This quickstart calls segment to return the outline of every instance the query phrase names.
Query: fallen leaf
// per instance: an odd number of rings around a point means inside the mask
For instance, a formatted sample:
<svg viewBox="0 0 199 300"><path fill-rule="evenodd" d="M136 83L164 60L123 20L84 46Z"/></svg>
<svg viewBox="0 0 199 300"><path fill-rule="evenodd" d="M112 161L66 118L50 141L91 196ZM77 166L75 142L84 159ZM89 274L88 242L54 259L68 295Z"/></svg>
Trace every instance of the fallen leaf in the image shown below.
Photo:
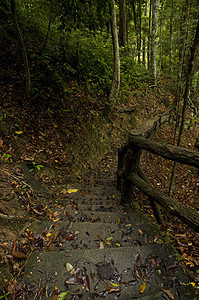
<svg viewBox="0 0 199 300"><path fill-rule="evenodd" d="M55 242L57 238L60 234L61 233L61 229L59 230L57 230L53 235L53 242Z"/></svg>
<svg viewBox="0 0 199 300"><path fill-rule="evenodd" d="M111 285L115 287L119 287L120 285L113 282L110 282Z"/></svg>
<svg viewBox="0 0 199 300"><path fill-rule="evenodd" d="M72 275L75 273L74 267L69 263L66 263L66 268L68 272Z"/></svg>
<svg viewBox="0 0 199 300"><path fill-rule="evenodd" d="M142 272L140 268L140 267L135 265L134 268L133 272L132 273L133 277L136 279L142 279Z"/></svg>
<svg viewBox="0 0 199 300"><path fill-rule="evenodd" d="M24 252L16 251L18 250L13 250L12 252L12 256L19 259L23 259L27 258L26 254Z"/></svg>
<svg viewBox="0 0 199 300"><path fill-rule="evenodd" d="M71 285L76 285L83 284L83 282L82 278L74 277L70 278L69 278L65 280L65 283Z"/></svg>
<svg viewBox="0 0 199 300"><path fill-rule="evenodd" d="M63 293L59 294L59 298L57 299L61 300L65 300L69 292L69 291L65 292L61 292Z"/></svg>
<svg viewBox="0 0 199 300"><path fill-rule="evenodd" d="M171 300L175 300L174 296L172 294L169 290L165 289L162 289L162 290Z"/></svg>
<svg viewBox="0 0 199 300"><path fill-rule="evenodd" d="M113 289L109 290L108 294L109 294L113 292L120 292L120 289L118 287L117 289Z"/></svg>
<svg viewBox="0 0 199 300"><path fill-rule="evenodd" d="M69 189L68 188L67 193L71 194L69 193L75 193L79 190L77 189L71 189L73 188Z"/></svg>
<svg viewBox="0 0 199 300"><path fill-rule="evenodd" d="M120 224L120 218L117 218L116 220L116 224Z"/></svg>
<svg viewBox="0 0 199 300"><path fill-rule="evenodd" d="M145 291L146 287L146 283L143 283L140 287L140 288L139 292L142 293Z"/></svg>
<svg viewBox="0 0 199 300"><path fill-rule="evenodd" d="M139 252L135 254L135 260L137 263L140 259L140 252Z"/></svg>
<svg viewBox="0 0 199 300"><path fill-rule="evenodd" d="M78 237L71 233L67 235L66 235L65 239L69 241L70 240L74 240Z"/></svg>
<svg viewBox="0 0 199 300"><path fill-rule="evenodd" d="M86 291L88 291L89 293L90 289L90 283L89 276L86 274L85 273L83 277L82 275L82 278L83 284L86 289Z"/></svg>
<svg viewBox="0 0 199 300"><path fill-rule="evenodd" d="M19 135L23 133L23 131L15 131L15 133Z"/></svg>
<svg viewBox="0 0 199 300"><path fill-rule="evenodd" d="M100 242L100 248L98 249L102 249L100 250L104 249L104 243L102 242Z"/></svg>
<svg viewBox="0 0 199 300"><path fill-rule="evenodd" d="M136 246L142 246L142 243L138 240L134 239L133 242Z"/></svg>

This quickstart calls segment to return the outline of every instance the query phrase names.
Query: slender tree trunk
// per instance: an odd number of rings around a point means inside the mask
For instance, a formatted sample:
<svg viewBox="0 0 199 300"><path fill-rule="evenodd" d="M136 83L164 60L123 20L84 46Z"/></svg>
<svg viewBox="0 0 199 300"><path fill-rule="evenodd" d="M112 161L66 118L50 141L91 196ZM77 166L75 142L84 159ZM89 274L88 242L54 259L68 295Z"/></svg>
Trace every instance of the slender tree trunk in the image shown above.
<svg viewBox="0 0 199 300"><path fill-rule="evenodd" d="M143 44L142 48L143 58L143 65L146 66L146 37L144 33L143 38ZM145 3L144 13L145 19L147 15L147 0Z"/></svg>
<svg viewBox="0 0 199 300"><path fill-rule="evenodd" d="M172 71L172 58L173 42L173 22L174 8L174 4L173 0L172 0L171 7L170 22L170 45L169 60L169 64L170 74Z"/></svg>
<svg viewBox="0 0 199 300"><path fill-rule="evenodd" d="M150 0L149 18L149 22L148 35L148 50L147 54L148 62L148 70L151 74L151 23L152 7L152 0Z"/></svg>
<svg viewBox="0 0 199 300"><path fill-rule="evenodd" d="M179 65L178 71L177 86L177 90L175 100L175 106L177 113L179 109L179 105L182 94L183 88L183 77L184 67L185 55L187 39L188 28L188 24L190 12L190 0L185 0L185 4L183 10L183 16L181 24L181 35L180 33L181 41L181 45L179 51L179 58L178 67Z"/></svg>
<svg viewBox="0 0 199 300"><path fill-rule="evenodd" d="M152 47L151 45L152 51L152 68L151 72L155 86L157 83L157 41L158 23L158 16L159 4L160 0L152 0Z"/></svg>
<svg viewBox="0 0 199 300"><path fill-rule="evenodd" d="M192 82L196 66L196 62L198 58L199 50L199 13L198 16L198 21L195 36L194 41L192 46L190 46L190 58L189 58L187 71L186 78L187 78L186 83L184 95L184 101L182 113L182 117L177 144L177 146L180 146L186 118L186 110L188 102L188 98L190 86L192 85ZM173 167L170 184L169 191L169 195L172 195L173 186L176 168L176 162L175 162Z"/></svg>
<svg viewBox="0 0 199 300"><path fill-rule="evenodd" d="M46 47L48 40L50 32L52 19L53 4L53 1L51 0L51 8L49 18L48 26L46 36L42 50L40 52L40 56L46 48Z"/></svg>
<svg viewBox="0 0 199 300"><path fill-rule="evenodd" d="M15 0L11 0L11 9L15 24L18 36L19 42L21 47L22 55L24 63L25 72L26 84L26 89L25 87L26 95L27 99L30 99L31 83L30 71L29 66L26 49L25 46L23 39L23 38L18 22L16 11L16 4Z"/></svg>
<svg viewBox="0 0 199 300"><path fill-rule="evenodd" d="M138 36L137 34L138 41L137 45L138 55L138 64L142 63L141 62L141 0L139 0L138 3Z"/></svg>
<svg viewBox="0 0 199 300"><path fill-rule="evenodd" d="M111 0L112 4L111 10L112 20L112 38L113 42L114 60L114 67L112 83L109 99L109 100L111 103L115 103L117 99L119 93L120 85L120 64L119 45L117 29L116 9L115 6L115 0Z"/></svg>
<svg viewBox="0 0 199 300"><path fill-rule="evenodd" d="M132 2L132 7L134 19L135 33L136 37L137 49L137 52L139 47L138 36L138 26L137 15L135 5L134 0ZM139 61L139 56L138 59ZM138 54L137 55L138 57Z"/></svg>
<svg viewBox="0 0 199 300"><path fill-rule="evenodd" d="M119 37L120 45L124 47L126 46L127 40L127 27L126 10L126 0L120 0L119 3L119 17L120 15L119 22Z"/></svg>
<svg viewBox="0 0 199 300"><path fill-rule="evenodd" d="M186 46L187 42L188 24L190 12L190 0L185 0L185 3L183 8L180 31L181 31L180 38L181 45L179 51L178 71L177 78L177 82L175 100L174 104L175 106L176 117L176 121L174 133L173 143L174 145L177 137L177 132L179 127L180 121L180 115L179 111L180 107L180 102L182 97L183 91L183 75L185 71L184 65L185 57ZM172 175L172 177L170 187L169 191L170 190L174 180L174 175ZM175 174L175 170L173 170L172 174ZM172 193L172 192L173 191L169 192Z"/></svg>
<svg viewBox="0 0 199 300"><path fill-rule="evenodd" d="M159 54L160 52L159 57L160 55L159 60L159 75L161 74L162 66L162 18L160 15L160 38L159 36L160 40L160 50ZM161 11L163 10L163 6L164 2L162 1L161 7Z"/></svg>

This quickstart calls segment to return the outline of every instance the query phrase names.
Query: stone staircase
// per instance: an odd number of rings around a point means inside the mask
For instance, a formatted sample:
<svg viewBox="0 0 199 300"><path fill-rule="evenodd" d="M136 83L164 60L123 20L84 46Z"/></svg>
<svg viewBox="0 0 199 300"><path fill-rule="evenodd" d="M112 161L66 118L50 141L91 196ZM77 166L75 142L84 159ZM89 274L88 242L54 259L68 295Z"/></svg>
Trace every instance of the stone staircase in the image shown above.
<svg viewBox="0 0 199 300"><path fill-rule="evenodd" d="M88 189L84 188L79 188L77 193L73 194L72 198L64 197L56 207L52 207L55 219L32 223L32 231L38 234L42 232L51 233L51 236L59 232L51 247L46 246L45 250L32 252L25 269L24 279L30 292L30 299L37 295L41 288L45 287L45 291L40 295L40 299L51 299L56 285L61 293L69 291L66 299L96 299L100 298L111 299L173 299L188 299L195 299L191 289L187 284L187 278L180 267L169 245L164 245L156 229L146 218L130 208L120 206L120 196L109 181L110 185L94 186Z"/></svg>
<svg viewBox="0 0 199 300"><path fill-rule="evenodd" d="M160 299L177 299L182 300L195 299L194 293L170 246L164 244L157 227L151 224L147 218L131 207L125 207L120 204L120 195L116 190L115 184L116 180L114 173L110 174L106 170L95 176L99 179L77 187L78 191L70 194L66 193L58 200L56 205L52 204L48 208L48 218L39 222L33 222L30 228L36 236L43 233L43 236L49 236L41 247L41 251L34 251L30 256L25 267L24 278L30 299L57 299L62 292L68 292L66 299L141 299L145 300Z"/></svg>

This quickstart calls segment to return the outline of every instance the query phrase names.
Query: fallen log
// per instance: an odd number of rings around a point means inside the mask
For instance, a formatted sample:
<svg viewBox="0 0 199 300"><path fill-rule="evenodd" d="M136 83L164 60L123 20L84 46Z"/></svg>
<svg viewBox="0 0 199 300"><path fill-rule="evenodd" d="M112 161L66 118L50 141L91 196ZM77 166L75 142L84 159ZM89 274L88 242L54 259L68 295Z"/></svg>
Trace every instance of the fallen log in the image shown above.
<svg viewBox="0 0 199 300"><path fill-rule="evenodd" d="M138 136L131 135L129 139L129 144L133 147L137 146L138 147L142 149L147 150L153 153L161 156L167 159L169 159L173 161L176 161L182 164L185 164L199 168L199 153L195 151L191 150L181 147L154 141Z"/></svg>
<svg viewBox="0 0 199 300"><path fill-rule="evenodd" d="M179 202L175 199L166 195L165 193L151 186L151 184L147 183L136 174L135 173L131 173L128 177L129 182L130 181L148 196L155 200L155 201L166 209L168 213L169 213L176 216L198 232L199 232L199 213L192 209L182 204L178 203Z"/></svg>

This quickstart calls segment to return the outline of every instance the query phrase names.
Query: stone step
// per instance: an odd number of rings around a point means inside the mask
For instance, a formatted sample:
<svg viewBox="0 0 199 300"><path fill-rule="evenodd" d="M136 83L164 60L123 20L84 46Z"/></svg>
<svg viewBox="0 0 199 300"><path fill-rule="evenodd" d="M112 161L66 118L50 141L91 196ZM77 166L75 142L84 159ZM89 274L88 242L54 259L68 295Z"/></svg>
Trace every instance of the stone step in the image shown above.
<svg viewBox="0 0 199 300"><path fill-rule="evenodd" d="M64 250L71 249L94 249L109 248L143 246L149 243L153 243L155 239L153 233L156 227L143 224L128 223L126 224L121 223L117 224L109 223L105 223L97 222L99 223L81 222L75 221L69 228L68 225L70 223L62 222L58 222L53 225L49 220L39 223L34 223L31 228L34 233L42 235L43 232L45 232L45 236L49 234L49 239L45 241L47 245L49 240L57 233L59 233L56 239L57 240L53 242L53 246ZM163 242L158 236L157 242Z"/></svg>
<svg viewBox="0 0 199 300"><path fill-rule="evenodd" d="M170 247L162 245L153 244L149 244L144 247L140 247L136 246L132 247L95 250L93 249L60 251L40 252L36 252L32 253L25 267L24 279L28 289L33 291L40 290L41 286L48 287L46 294L43 294L40 299L51 299L53 291L56 285L61 292L69 291L68 299L97 299L101 298L108 299L141 299L145 300L162 299L173 299L165 294L164 290L171 293L174 299L179 299L184 300L191 299L195 299L194 293L192 287L188 284L187 279L181 267L176 263L176 259ZM68 272L67 268L68 264L72 265L73 270ZM78 275L74 278L74 270ZM76 285L71 284L76 282Z"/></svg>

